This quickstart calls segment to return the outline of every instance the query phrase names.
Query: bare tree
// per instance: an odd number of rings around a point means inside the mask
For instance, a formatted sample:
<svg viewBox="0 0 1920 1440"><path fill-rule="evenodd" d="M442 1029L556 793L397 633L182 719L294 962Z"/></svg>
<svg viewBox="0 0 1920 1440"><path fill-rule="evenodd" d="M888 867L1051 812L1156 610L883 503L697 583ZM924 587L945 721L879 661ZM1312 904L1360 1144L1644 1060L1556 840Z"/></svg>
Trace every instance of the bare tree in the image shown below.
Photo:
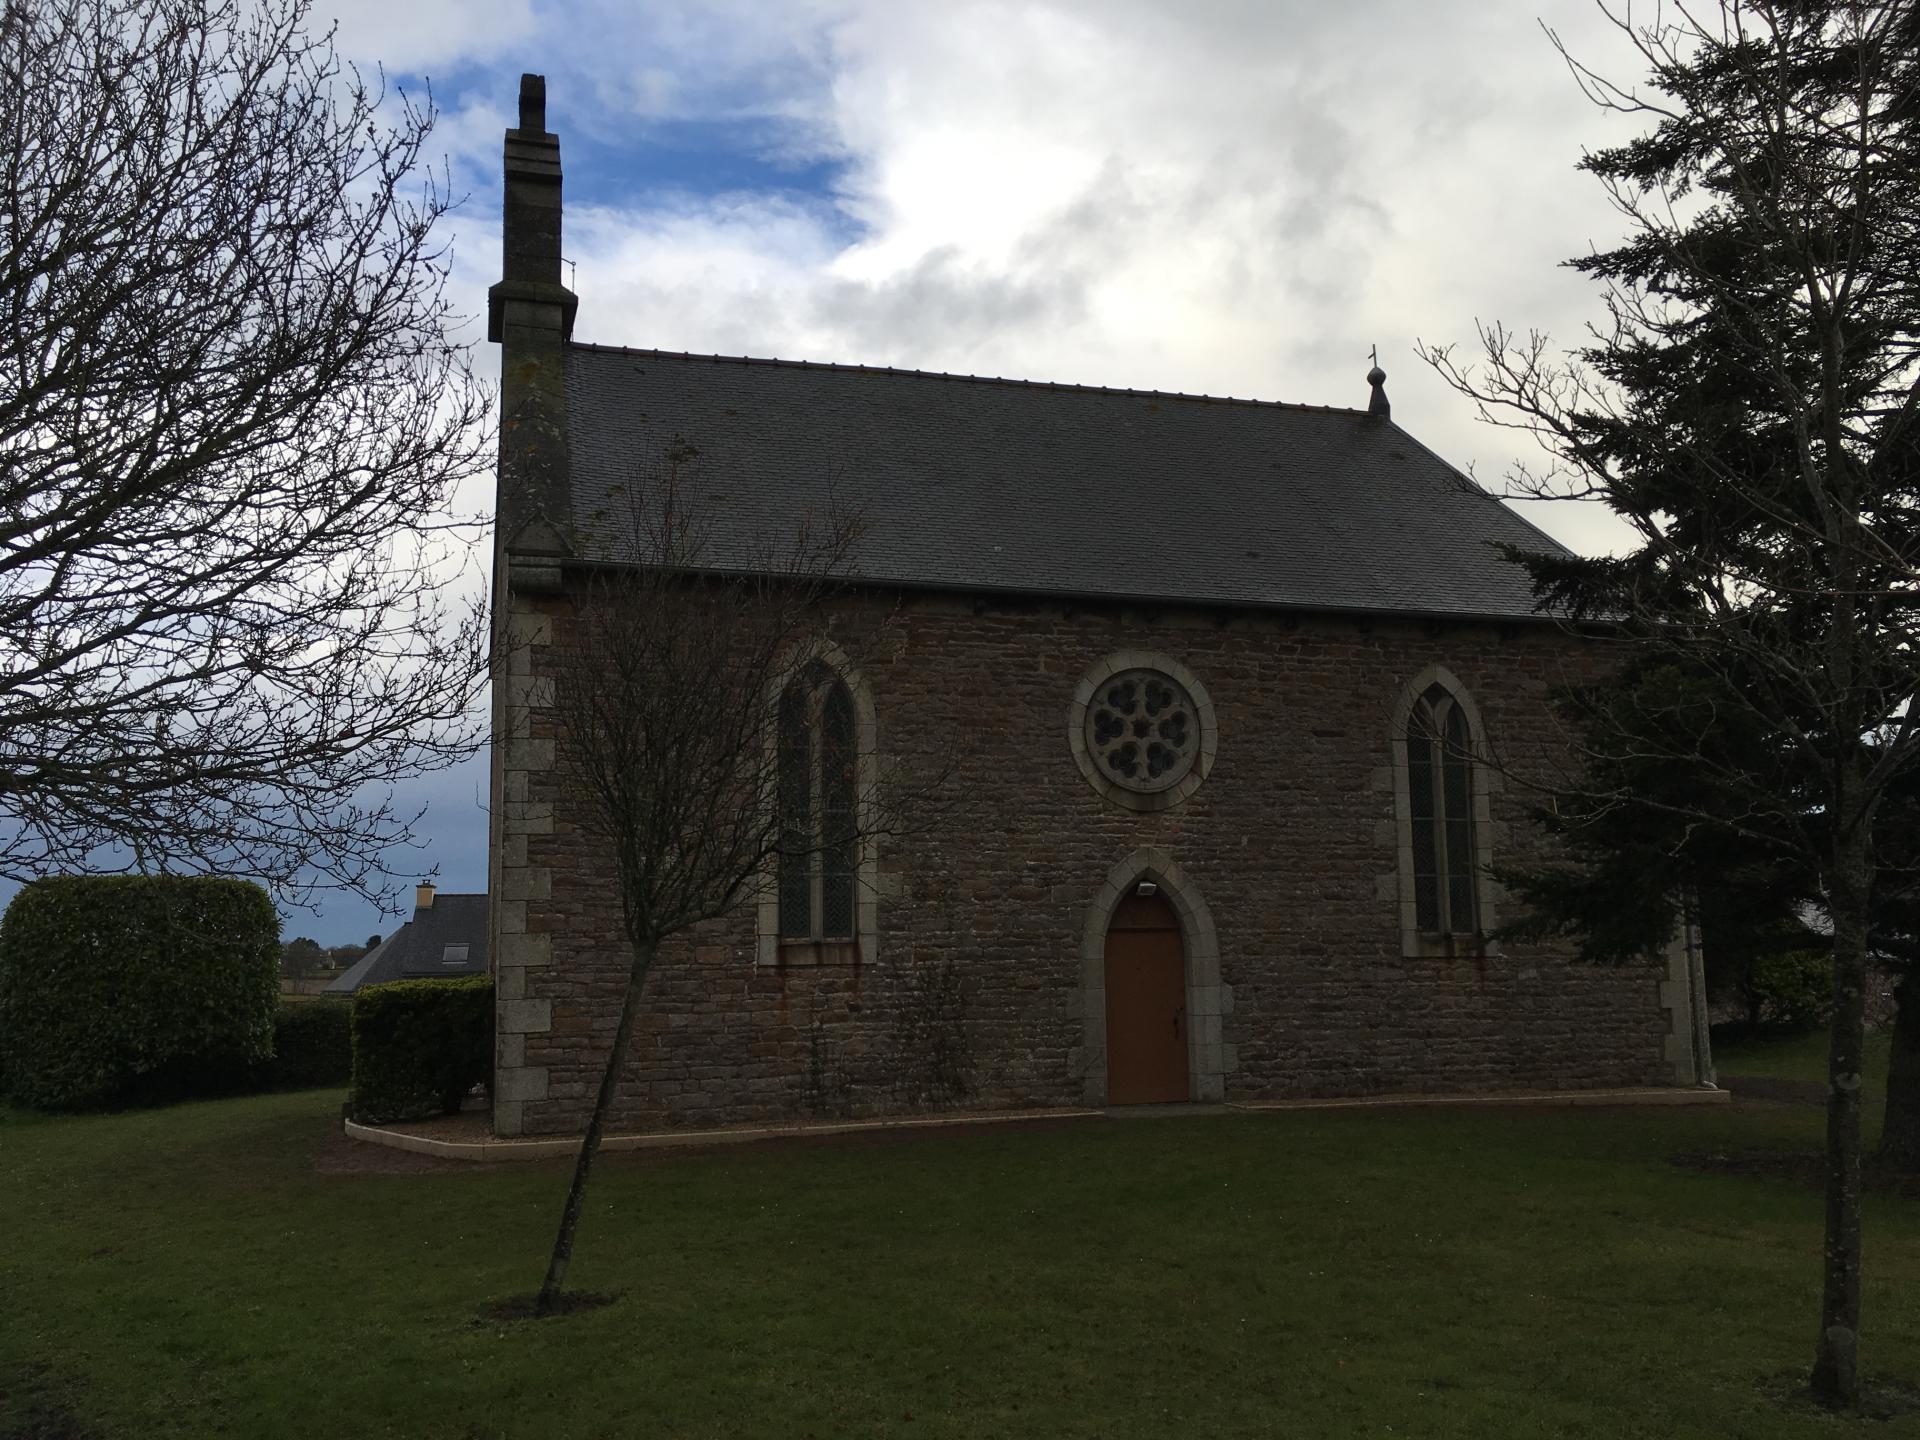
<svg viewBox="0 0 1920 1440"><path fill-rule="evenodd" d="M370 86L306 27L307 0L0 0L0 730L0 876L97 864L104 846L144 868L251 872L298 900L327 885L384 896L380 852L408 834L388 797L390 782L468 754L478 736L473 701L484 676L485 633L478 604L459 600L461 548L448 545L452 487L487 466L490 396L473 380L445 290L448 257L435 233L449 194L422 166L433 110Z"/></svg>
<svg viewBox="0 0 1920 1440"><path fill-rule="evenodd" d="M783 691L829 620L829 602L843 589L860 527L849 517L828 517L783 539L729 552L726 573L716 574L699 519L681 508L679 477L697 452L676 439L658 473L623 497L643 565L582 575L553 653L557 777L572 820L600 843L617 880L629 963L617 1028L581 1145L536 1312L549 1314L565 1281L584 1198L646 982L664 942L761 895L780 862L807 865L813 856L849 856L886 828L872 785L846 805L827 805L812 826L781 787ZM849 750L829 759L857 784L861 757Z"/></svg>
<svg viewBox="0 0 1920 1440"><path fill-rule="evenodd" d="M1601 499L1634 528L1638 548L1617 559L1529 559L1539 594L1610 626L1628 673L1610 685L1585 730L1604 775L1684 766L1701 801L1678 789L1597 791L1586 813L1639 806L1669 833L1713 825L1817 878L1833 927L1834 1011L1830 1041L1824 1286L1812 1387L1831 1402L1855 1401L1860 1303L1861 1070L1872 895L1883 850L1875 828L1885 799L1920 756L1913 709L1920 417L1920 12L1881 0L1723 0L1718 5L1661 7L1648 23L1614 17L1652 68L1645 90L1627 90L1570 61L1590 99L1652 123L1641 139L1585 157L1629 226L1622 245L1572 262L1605 285L1610 322L1579 354L1561 359L1542 338L1486 328L1481 366L1459 365L1444 347L1428 359L1493 420L1530 431L1556 459L1548 470L1518 475L1523 494ZM1767 738L1760 748L1728 742L1733 730Z"/></svg>

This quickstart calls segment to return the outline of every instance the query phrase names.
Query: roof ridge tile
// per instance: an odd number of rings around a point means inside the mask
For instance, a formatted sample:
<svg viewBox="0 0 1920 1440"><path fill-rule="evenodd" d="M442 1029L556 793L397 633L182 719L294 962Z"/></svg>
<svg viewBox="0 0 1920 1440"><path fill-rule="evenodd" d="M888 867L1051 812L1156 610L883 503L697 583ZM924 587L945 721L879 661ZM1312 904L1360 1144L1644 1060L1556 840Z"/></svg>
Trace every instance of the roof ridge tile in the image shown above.
<svg viewBox="0 0 1920 1440"><path fill-rule="evenodd" d="M1198 403L1269 408L1372 419L1365 410L1299 402L1048 380L1027 379L912 368L762 356L711 354L568 340L568 349L722 365L764 366L847 373L902 376L985 385L1187 401Z"/></svg>

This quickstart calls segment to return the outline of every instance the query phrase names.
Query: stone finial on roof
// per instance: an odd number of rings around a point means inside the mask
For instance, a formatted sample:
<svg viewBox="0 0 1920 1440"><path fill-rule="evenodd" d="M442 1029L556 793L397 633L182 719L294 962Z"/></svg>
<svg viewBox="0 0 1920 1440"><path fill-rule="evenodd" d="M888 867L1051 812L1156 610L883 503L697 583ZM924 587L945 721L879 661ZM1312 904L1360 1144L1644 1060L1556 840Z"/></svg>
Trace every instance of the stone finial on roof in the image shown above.
<svg viewBox="0 0 1920 1440"><path fill-rule="evenodd" d="M1377 346L1371 350L1372 365L1366 377L1371 389L1367 413L1385 418L1390 418L1390 404L1384 388L1387 373L1378 365Z"/></svg>

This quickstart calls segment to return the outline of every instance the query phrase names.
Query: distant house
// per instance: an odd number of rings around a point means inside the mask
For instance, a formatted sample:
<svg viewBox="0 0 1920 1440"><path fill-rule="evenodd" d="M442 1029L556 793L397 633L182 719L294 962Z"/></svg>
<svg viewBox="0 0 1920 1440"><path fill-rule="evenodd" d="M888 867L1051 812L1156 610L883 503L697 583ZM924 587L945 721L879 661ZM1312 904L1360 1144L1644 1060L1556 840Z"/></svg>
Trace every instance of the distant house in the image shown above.
<svg viewBox="0 0 1920 1440"><path fill-rule="evenodd" d="M438 894L432 885L417 886L415 911L411 919L325 988L325 995L350 995L368 985L406 979L445 978L487 973L488 935L487 894Z"/></svg>

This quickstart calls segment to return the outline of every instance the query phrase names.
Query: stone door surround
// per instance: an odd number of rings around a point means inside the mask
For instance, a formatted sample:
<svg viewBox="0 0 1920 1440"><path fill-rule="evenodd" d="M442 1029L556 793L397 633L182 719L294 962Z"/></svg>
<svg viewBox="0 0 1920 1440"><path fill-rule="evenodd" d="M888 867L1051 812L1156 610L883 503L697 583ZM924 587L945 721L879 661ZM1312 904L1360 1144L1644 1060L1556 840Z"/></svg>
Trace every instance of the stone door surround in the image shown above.
<svg viewBox="0 0 1920 1440"><path fill-rule="evenodd" d="M1231 1013L1231 987L1221 984L1218 942L1213 920L1202 897L1182 869L1162 848L1141 847L1115 864L1087 907L1082 936L1082 1039L1079 1052L1085 1104L1096 1108L1107 1105L1108 1071L1106 1033L1105 951L1107 934L1117 905L1143 880L1155 884L1179 917L1186 967L1189 1096L1193 1102L1218 1102L1224 1099L1224 1077L1238 1067L1235 1047L1224 1040L1223 1023Z"/></svg>

